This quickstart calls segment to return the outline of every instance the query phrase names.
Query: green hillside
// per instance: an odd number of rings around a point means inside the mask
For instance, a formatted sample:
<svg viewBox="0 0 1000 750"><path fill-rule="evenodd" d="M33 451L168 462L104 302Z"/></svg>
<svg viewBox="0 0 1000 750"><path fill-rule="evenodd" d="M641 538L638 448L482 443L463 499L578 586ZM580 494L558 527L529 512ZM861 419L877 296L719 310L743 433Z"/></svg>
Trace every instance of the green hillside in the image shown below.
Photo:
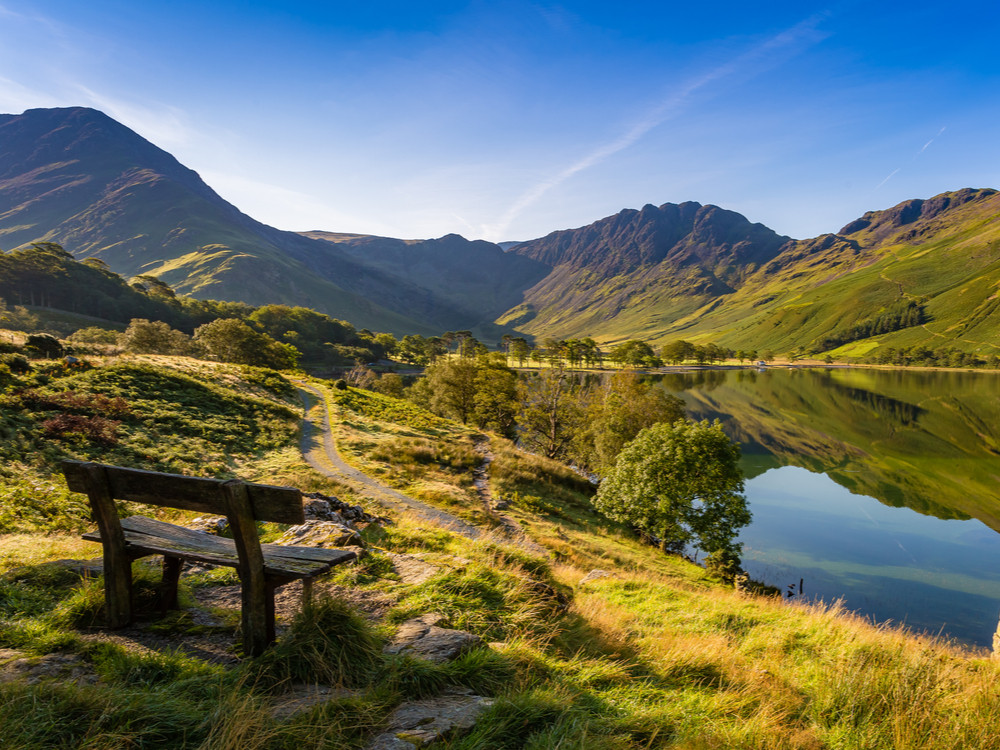
<svg viewBox="0 0 1000 750"><path fill-rule="evenodd" d="M278 303L305 306L373 330L427 334L489 322L509 304L511 294L540 274L530 260L506 255L490 243L471 243L461 238L425 241L431 249L438 241L473 267L482 265L484 255L493 257L489 274L477 280L469 273L456 298L446 287L432 291L420 285L418 268L425 251L398 262L381 262L369 253L345 253L337 244L271 228L241 213L173 157L101 112L88 108L32 109L21 115L0 115L0 246L9 249L40 241L58 242L78 258L98 258L122 276L154 275L181 292L202 299L238 301L256 305ZM508 291L490 308L497 278L509 278ZM483 304L474 310L462 302L479 298Z"/></svg>
<svg viewBox="0 0 1000 750"><path fill-rule="evenodd" d="M743 260L743 274L725 276L713 271L720 265L706 250L697 257L666 258L618 268L615 276L603 276L595 270L641 236L641 227L617 247L593 238L593 227L573 231L579 244L590 242L591 260L576 264L556 256L554 273L527 292L527 301L499 319L538 336L570 337L589 334L607 342L640 337L657 344L680 338L741 348L787 352L799 348L836 357L869 354L881 347L951 347L990 356L1000 351L1000 298L1000 195L994 190L964 190L909 202L885 211L870 212L835 235L786 242L769 255L759 251ZM516 252L538 252L538 244L525 242ZM759 237L747 234L744 243L759 242ZM620 221L621 214L598 223Z"/></svg>

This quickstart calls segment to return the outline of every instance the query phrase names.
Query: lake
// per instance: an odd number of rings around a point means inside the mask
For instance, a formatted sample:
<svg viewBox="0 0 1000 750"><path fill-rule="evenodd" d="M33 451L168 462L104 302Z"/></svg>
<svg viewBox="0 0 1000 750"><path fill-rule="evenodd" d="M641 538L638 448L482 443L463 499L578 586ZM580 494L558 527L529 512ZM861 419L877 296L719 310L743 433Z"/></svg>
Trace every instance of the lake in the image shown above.
<svg viewBox="0 0 1000 750"><path fill-rule="evenodd" d="M979 646L990 646L1000 612L1000 378L992 373L887 371L854 368L707 371L661 376L665 387L684 399L694 419L720 419L731 437L742 444L747 498L755 519L742 533L744 567L757 579L797 593L801 578L805 597L831 601L842 598L846 606L879 622L891 621Z"/></svg>

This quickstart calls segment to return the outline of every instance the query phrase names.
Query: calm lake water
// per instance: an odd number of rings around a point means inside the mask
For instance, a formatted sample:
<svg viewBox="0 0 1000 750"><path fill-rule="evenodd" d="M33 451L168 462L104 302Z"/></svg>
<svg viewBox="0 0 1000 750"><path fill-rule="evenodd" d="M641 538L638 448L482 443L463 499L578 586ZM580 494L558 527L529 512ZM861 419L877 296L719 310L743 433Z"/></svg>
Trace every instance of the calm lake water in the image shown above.
<svg viewBox="0 0 1000 750"><path fill-rule="evenodd" d="M1000 610L1000 376L985 373L893 372L846 368L817 370L713 371L663 377L664 386L684 399L694 418L720 419L731 436L742 444L747 497L755 519L741 534L744 565L753 577L784 589L803 580L803 595L828 601L843 599L847 607L880 622L892 621L980 646L990 646Z"/></svg>

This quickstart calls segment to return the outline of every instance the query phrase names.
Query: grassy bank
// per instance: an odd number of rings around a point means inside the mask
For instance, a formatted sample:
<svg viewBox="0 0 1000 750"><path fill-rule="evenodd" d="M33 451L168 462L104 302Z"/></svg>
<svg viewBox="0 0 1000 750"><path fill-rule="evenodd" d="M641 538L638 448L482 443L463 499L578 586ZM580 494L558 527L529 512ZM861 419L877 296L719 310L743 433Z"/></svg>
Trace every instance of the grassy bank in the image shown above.
<svg viewBox="0 0 1000 750"><path fill-rule="evenodd" d="M592 512L590 484L567 468L492 438L491 490L510 504L508 513L548 554L530 554L496 534L475 541L399 516L394 526L369 526L362 532L370 553L360 564L338 570L319 587L318 606L294 619L295 606L278 613L283 632L275 648L256 660L239 657L238 605L219 597L236 583L230 571L200 572L182 577L181 614L142 620L137 628L115 634L101 627L101 579L82 578L79 567L54 561L94 557L100 548L77 538L87 514L51 471L59 456L88 457L193 473L200 469L338 493L340 489L305 466L297 452L297 406L274 374L170 360L116 363L17 384L41 394L4 409L5 461L24 467L26 480L54 490L21 490L14 472L2 479L5 526L0 537L0 748L363 748L400 703L457 688L495 699L470 732L436 744L435 750L530 748L637 750L644 748L1000 748L995 728L1000 712L997 665L983 654L871 624L831 607L792 604L724 586L689 561L666 555ZM341 414L339 438L358 466L408 491L434 484L449 500L441 504L475 518L482 505L471 488L470 468L478 463L469 430L387 397L356 391L329 391ZM402 621L431 611L443 615L442 625L471 631L491 645L440 666L382 653L382 646ZM91 437L46 437L44 422L67 410L67 391L91 406L82 416L100 416L98 396L124 399L131 416L120 418L113 446ZM301 712L287 710L310 682L338 688ZM401 554L431 567L426 581L408 583L393 564ZM157 573L137 562L140 599L152 595ZM20 673L10 665L34 663L37 671ZM595 568L606 574L582 581Z"/></svg>

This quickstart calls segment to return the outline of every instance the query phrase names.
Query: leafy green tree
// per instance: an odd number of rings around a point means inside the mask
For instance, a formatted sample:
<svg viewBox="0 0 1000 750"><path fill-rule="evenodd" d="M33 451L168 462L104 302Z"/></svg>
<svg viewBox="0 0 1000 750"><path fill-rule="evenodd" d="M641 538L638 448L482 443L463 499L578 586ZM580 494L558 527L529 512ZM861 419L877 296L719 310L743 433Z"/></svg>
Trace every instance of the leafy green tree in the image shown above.
<svg viewBox="0 0 1000 750"><path fill-rule="evenodd" d="M190 353L191 343L190 337L180 331L174 329L163 321L151 321L146 319L136 318L131 321L127 329L118 338L118 343L127 351L136 353L153 354L185 354Z"/></svg>
<svg viewBox="0 0 1000 750"><path fill-rule="evenodd" d="M522 337L517 337L510 340L509 349L509 353L512 359L517 359L519 367L523 367L531 352L531 348L527 341Z"/></svg>
<svg viewBox="0 0 1000 750"><path fill-rule="evenodd" d="M684 403L659 386L644 382L635 372L624 371L616 373L607 380L604 388L590 400L588 415L574 442L575 460L599 474L606 474L613 466L617 457L626 444L635 438L641 430L660 422L672 423L685 418Z"/></svg>
<svg viewBox="0 0 1000 750"><path fill-rule="evenodd" d="M519 404L518 393L518 381L516 373L505 365L506 355L495 354L481 356L477 359L474 380L474 421L479 428L493 431L510 438L515 437Z"/></svg>
<svg viewBox="0 0 1000 750"><path fill-rule="evenodd" d="M664 360L676 365L682 364L685 361L694 357L695 353L695 346L690 342L683 340L676 340L663 346L661 350L661 356Z"/></svg>
<svg viewBox="0 0 1000 750"><path fill-rule="evenodd" d="M271 337L256 331L244 322L237 319L219 319L198 327L195 331L194 340L204 347L207 353L220 361L280 369L291 368L297 365L299 352L294 346L276 341Z"/></svg>
<svg viewBox="0 0 1000 750"><path fill-rule="evenodd" d="M434 413L456 419L467 424L475 409L476 386L475 381L477 368L473 360L461 357L452 359L439 359L428 366L425 371L425 378L430 395L429 406Z"/></svg>
<svg viewBox="0 0 1000 750"><path fill-rule="evenodd" d="M94 326L79 329L70 335L69 340L74 343L85 344L97 344L112 345L118 343L119 332L111 329Z"/></svg>
<svg viewBox="0 0 1000 750"><path fill-rule="evenodd" d="M571 442L581 426L584 418L583 396L581 387L561 368L543 369L537 376L529 377L525 383L518 420L521 431L521 442L529 450L540 453L550 458L563 458L568 454Z"/></svg>
<svg viewBox="0 0 1000 750"><path fill-rule="evenodd" d="M64 352L61 342L55 337L49 334L42 333L27 336L25 343L26 350L39 356L43 356L49 358L53 358L62 356Z"/></svg>
<svg viewBox="0 0 1000 750"><path fill-rule="evenodd" d="M380 393L397 398L403 398L405 390L403 379L399 374L392 372L388 372L381 375L371 386L372 389Z"/></svg>
<svg viewBox="0 0 1000 750"><path fill-rule="evenodd" d="M662 364L661 360L655 356L653 349L648 343L640 340L629 340L611 349L610 358L622 366L637 367L656 367Z"/></svg>
<svg viewBox="0 0 1000 750"><path fill-rule="evenodd" d="M677 549L690 543L717 559L737 556L741 546L735 542L737 533L752 520L743 493L744 481L739 465L740 448L726 436L719 422L696 422L660 423L644 430L622 450L612 470L600 486L594 502L595 507L609 518L626 523L660 540L664 548Z"/></svg>

